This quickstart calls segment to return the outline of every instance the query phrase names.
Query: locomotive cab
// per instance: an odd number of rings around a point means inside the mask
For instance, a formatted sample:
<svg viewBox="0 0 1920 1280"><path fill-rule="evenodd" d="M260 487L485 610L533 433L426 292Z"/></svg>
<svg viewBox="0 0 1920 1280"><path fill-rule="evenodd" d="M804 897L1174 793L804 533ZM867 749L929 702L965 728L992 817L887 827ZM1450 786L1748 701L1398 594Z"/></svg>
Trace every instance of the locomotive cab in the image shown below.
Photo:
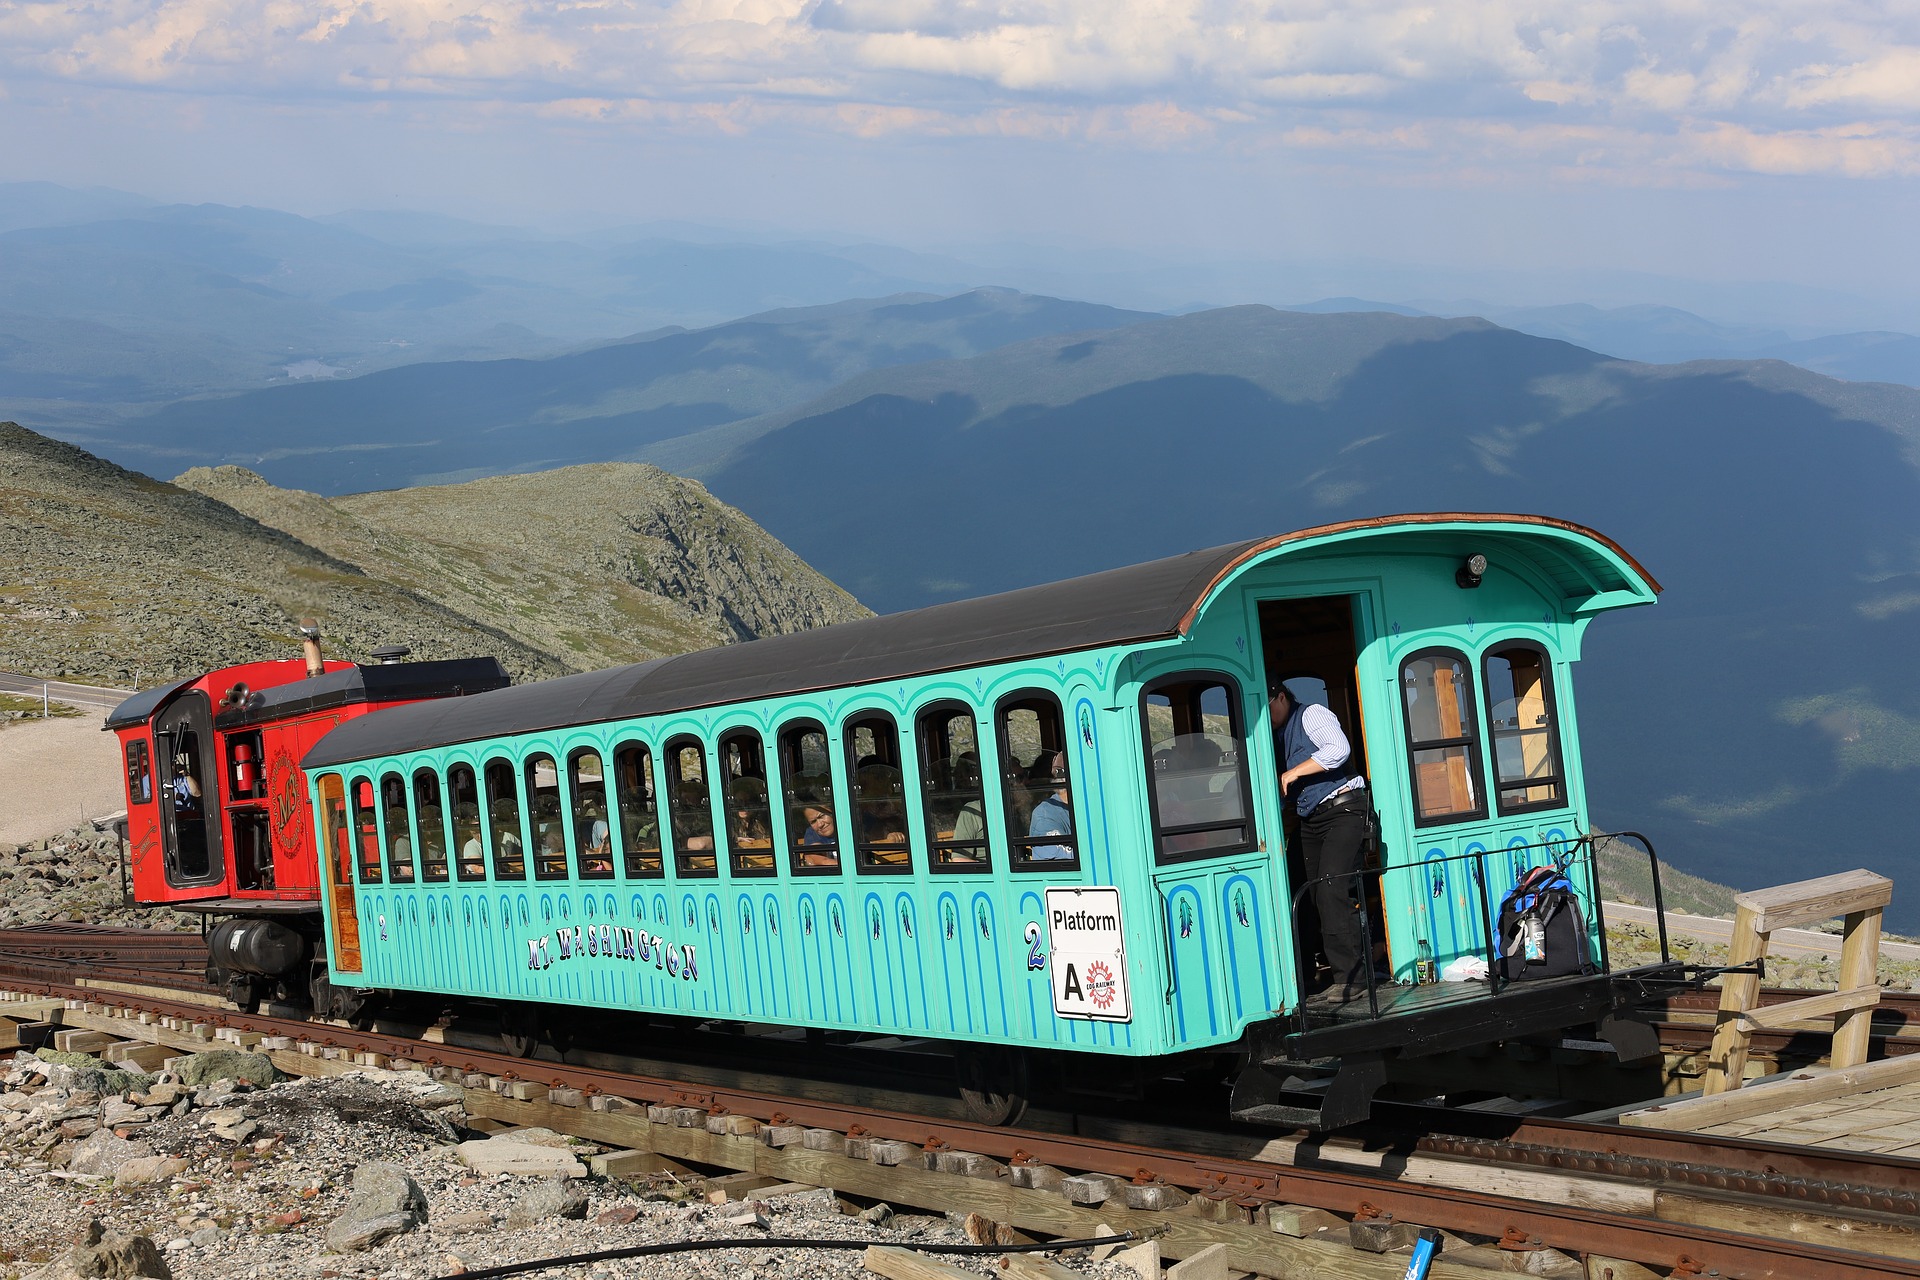
<svg viewBox="0 0 1920 1280"><path fill-rule="evenodd" d="M510 679L493 658L372 664L321 660L316 650L305 658L234 665L135 694L110 713L104 727L120 738L126 788L126 877L134 901L202 913L209 918L210 976L243 1005L267 995L296 1000L306 997L310 961L320 934L319 887L305 777L297 762L306 749L337 724L383 707L505 687Z"/></svg>

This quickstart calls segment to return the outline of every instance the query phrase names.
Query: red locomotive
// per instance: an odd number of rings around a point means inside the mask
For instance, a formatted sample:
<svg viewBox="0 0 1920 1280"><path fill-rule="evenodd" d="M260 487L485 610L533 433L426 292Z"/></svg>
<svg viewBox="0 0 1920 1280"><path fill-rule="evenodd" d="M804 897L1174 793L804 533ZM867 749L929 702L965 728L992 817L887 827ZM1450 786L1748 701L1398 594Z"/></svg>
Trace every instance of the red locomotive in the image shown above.
<svg viewBox="0 0 1920 1280"><path fill-rule="evenodd" d="M121 741L127 797L126 841L133 899L220 918L208 931L210 980L224 985L231 1000L251 1010L263 999L300 1004L326 1003L324 965L317 966L320 898L307 779L297 762L318 739L342 721L393 705L502 688L511 681L495 658L408 662L404 646L376 649L372 665L322 659L317 628L305 626L303 658L240 664L136 694L114 709L105 724Z"/></svg>

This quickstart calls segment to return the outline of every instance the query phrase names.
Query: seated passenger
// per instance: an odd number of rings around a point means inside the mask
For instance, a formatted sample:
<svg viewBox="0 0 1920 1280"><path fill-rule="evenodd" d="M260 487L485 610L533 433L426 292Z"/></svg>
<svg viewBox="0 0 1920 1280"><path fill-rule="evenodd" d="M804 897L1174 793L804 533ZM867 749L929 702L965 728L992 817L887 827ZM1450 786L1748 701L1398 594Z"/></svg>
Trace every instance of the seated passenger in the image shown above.
<svg viewBox="0 0 1920 1280"><path fill-rule="evenodd" d="M771 846L771 834L768 817L766 784L754 778L743 778L735 781L729 788L729 808L733 839L738 846L750 848L766 848Z"/></svg>
<svg viewBox="0 0 1920 1280"><path fill-rule="evenodd" d="M832 811L826 807L806 806L802 811L806 824L796 841L801 850L798 860L802 866L835 867L839 865L837 850L837 828Z"/></svg>
<svg viewBox="0 0 1920 1280"><path fill-rule="evenodd" d="M1045 760L1048 778L1056 788L1035 805L1030 816L1028 837L1071 836L1073 831L1065 756L1063 752L1054 752L1036 761L1036 770ZM1071 860L1075 855L1073 847L1067 844L1039 844L1031 846L1028 855L1031 860Z"/></svg>
<svg viewBox="0 0 1920 1280"><path fill-rule="evenodd" d="M711 852L715 847L712 823L708 808L706 788L699 783L690 781L682 784L677 792L673 815L680 838L680 847L689 851Z"/></svg>

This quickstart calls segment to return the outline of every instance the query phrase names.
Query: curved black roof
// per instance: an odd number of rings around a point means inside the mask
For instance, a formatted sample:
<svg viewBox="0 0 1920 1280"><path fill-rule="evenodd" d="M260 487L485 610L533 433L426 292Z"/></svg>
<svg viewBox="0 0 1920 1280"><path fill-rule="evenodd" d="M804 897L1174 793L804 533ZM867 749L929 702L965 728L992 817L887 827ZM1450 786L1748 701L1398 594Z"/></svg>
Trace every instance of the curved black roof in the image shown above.
<svg viewBox="0 0 1920 1280"><path fill-rule="evenodd" d="M193 683L199 677L189 677L171 683L135 693L113 709L106 718L103 729L113 730L143 723L165 702L180 690Z"/></svg>
<svg viewBox="0 0 1920 1280"><path fill-rule="evenodd" d="M1059 582L469 696L390 709L341 724L316 743L301 763L308 769L489 738L654 715L1127 643L1172 638L1184 632L1214 584L1245 559L1282 544L1341 532L1460 522L1518 522L1572 531L1614 549L1654 590L1658 588L1620 549L1585 528L1544 517L1446 513L1353 521L1217 547Z"/></svg>

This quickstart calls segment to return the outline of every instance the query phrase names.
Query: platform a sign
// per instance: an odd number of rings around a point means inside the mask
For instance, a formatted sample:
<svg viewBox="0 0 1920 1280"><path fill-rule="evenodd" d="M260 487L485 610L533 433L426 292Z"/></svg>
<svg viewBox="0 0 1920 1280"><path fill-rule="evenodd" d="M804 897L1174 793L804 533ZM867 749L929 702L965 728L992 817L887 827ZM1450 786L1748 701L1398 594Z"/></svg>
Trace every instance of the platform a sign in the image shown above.
<svg viewBox="0 0 1920 1280"><path fill-rule="evenodd" d="M1048 889L1044 895L1050 944L1049 962L1054 1010L1059 1017L1099 1021L1128 1022L1131 1018L1119 892L1114 886L1070 889Z"/></svg>

